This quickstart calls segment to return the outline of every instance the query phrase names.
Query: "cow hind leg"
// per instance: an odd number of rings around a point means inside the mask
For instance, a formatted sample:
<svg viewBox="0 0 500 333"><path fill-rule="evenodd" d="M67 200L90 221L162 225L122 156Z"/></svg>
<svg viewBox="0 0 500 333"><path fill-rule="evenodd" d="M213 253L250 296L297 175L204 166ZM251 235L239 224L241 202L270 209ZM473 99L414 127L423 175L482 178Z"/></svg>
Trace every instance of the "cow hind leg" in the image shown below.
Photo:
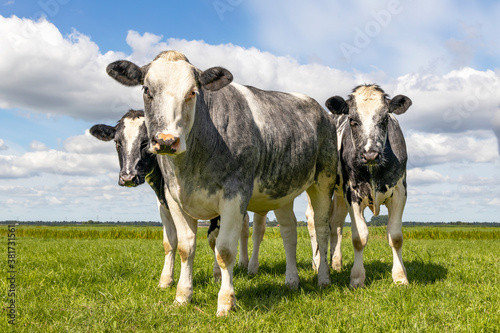
<svg viewBox="0 0 500 333"><path fill-rule="evenodd" d="M249 228L249 217L248 213L246 213L244 218L243 225L240 237L240 246L239 257L238 266L243 269L247 270L248 269L249 261L248 250Z"/></svg>
<svg viewBox="0 0 500 333"><path fill-rule="evenodd" d="M316 274L317 272L318 274L318 269L320 261L319 249L316 234L314 219L314 213L313 213L311 205L309 204L306 210L306 213L307 225L310 237L312 252L312 268Z"/></svg>
<svg viewBox="0 0 500 333"><path fill-rule="evenodd" d="M163 227L163 244L165 253L165 257L164 264L159 283L159 288L166 288L171 287L174 283L173 275L174 271L175 256L177 247L177 234L174 222L171 215L169 210L159 203L158 202L160 215L162 221Z"/></svg>
<svg viewBox="0 0 500 333"><path fill-rule="evenodd" d="M308 221L313 219L316 246L313 250L313 258L318 257L317 269L318 273L318 286L326 286L330 284L330 272L327 259L328 245L328 238L330 234L330 227L328 221L332 199L331 198L333 186L333 182L331 178L321 175L320 175L317 183L308 188L307 191L309 205L308 210Z"/></svg>
<svg viewBox="0 0 500 333"><path fill-rule="evenodd" d="M393 253L393 262L392 275L394 283L399 284L407 285L408 281L406 271L403 263L402 254L403 237L402 232L402 216L406 200L405 190L402 185L397 187L393 196L388 202L387 205L389 215L389 219L387 227L387 238Z"/></svg>
<svg viewBox="0 0 500 333"><path fill-rule="evenodd" d="M353 203L349 210L352 223L352 241L354 249L354 263L351 272L350 284L351 288L363 287L365 280L365 271L363 263L363 252L368 240L368 229L363 214L363 207L356 203Z"/></svg>
<svg viewBox="0 0 500 333"><path fill-rule="evenodd" d="M297 239L296 218L293 209L293 201L291 203L274 211L280 226L280 231L285 249L286 261L286 284L289 288L294 289L298 288L299 282L299 278L297 269L296 256Z"/></svg>
<svg viewBox="0 0 500 333"><path fill-rule="evenodd" d="M217 316L226 316L236 304L235 294L233 284L233 269L236 261L236 257L238 246L238 240L240 236L243 223L244 215L240 210L241 202L238 197L233 200L222 202L220 210L221 216L221 222L219 234L217 238L215 247L217 260L221 269L221 287L218 296Z"/></svg>
<svg viewBox="0 0 500 333"><path fill-rule="evenodd" d="M330 245L331 247L330 252L330 256L331 266L333 270L338 271L342 270L342 254L341 249L342 235L345 219L348 213L348 210L344 200L343 196L335 194L332 204L330 216Z"/></svg>
<svg viewBox="0 0 500 333"><path fill-rule="evenodd" d="M208 236L208 242L211 249L212 249L214 258L213 273L214 280L217 282L220 281L221 277L221 272L220 267L217 261L217 259L215 253L215 249L216 239L218 235L219 231L219 229L218 228L211 231Z"/></svg>
<svg viewBox="0 0 500 333"><path fill-rule="evenodd" d="M249 262L248 268L248 272L251 276L257 274L259 267L259 255L260 245L263 239L265 231L266 225L266 215L260 215L254 212L253 227L253 232L252 236L253 244L252 255Z"/></svg>

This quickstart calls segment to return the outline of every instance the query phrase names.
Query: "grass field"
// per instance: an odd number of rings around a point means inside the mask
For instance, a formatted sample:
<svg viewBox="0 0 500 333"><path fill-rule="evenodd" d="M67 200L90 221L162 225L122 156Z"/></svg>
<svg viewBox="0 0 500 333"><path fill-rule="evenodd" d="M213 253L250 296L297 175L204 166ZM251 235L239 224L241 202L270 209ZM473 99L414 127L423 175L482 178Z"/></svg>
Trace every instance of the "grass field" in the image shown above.
<svg viewBox="0 0 500 333"><path fill-rule="evenodd" d="M406 288L393 285L391 275L392 253L384 238L384 228L370 228L370 240L365 251L366 287L358 290L349 290L349 276L353 258L350 230L346 229L343 245L344 263L342 272L331 272L332 286L322 289L317 288L315 275L311 268L311 253L307 228L299 228L297 259L301 284L298 290L290 291L284 286L285 256L278 228L268 228L261 252L261 267L257 276L251 277L241 270L236 268L234 281L238 308L227 318L215 317L219 285L212 278L213 255L206 241L206 229L200 227L194 273L194 298L190 306L174 307L175 288L161 291L157 286L163 262L160 228L96 226L48 227L18 226L16 230L16 332L278 332L500 332L500 228L474 228L466 227L434 228L406 227L403 255L410 283ZM13 328L7 321L8 266L4 263L1 267L2 309L0 332L7 332ZM1 226L1 243L7 245L7 226ZM2 262L7 263L7 246L2 246L5 258ZM179 260L176 261L176 277L179 272Z"/></svg>

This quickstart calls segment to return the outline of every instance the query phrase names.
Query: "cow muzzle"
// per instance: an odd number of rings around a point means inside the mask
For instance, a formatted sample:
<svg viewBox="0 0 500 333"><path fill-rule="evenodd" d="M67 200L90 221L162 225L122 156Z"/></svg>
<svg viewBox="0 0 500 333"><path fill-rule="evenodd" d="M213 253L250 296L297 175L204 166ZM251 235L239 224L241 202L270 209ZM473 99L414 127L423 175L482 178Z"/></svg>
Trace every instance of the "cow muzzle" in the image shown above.
<svg viewBox="0 0 500 333"><path fill-rule="evenodd" d="M378 164L380 159L379 157L379 153L375 151L369 151L362 154L361 161L365 164L373 165Z"/></svg>
<svg viewBox="0 0 500 333"><path fill-rule="evenodd" d="M179 151L181 145L180 141L180 137L169 134L160 133L151 139L151 152L155 154L162 154L160 155L169 154L174 154Z"/></svg>
<svg viewBox="0 0 500 333"><path fill-rule="evenodd" d="M120 174L118 183L120 186L131 187L136 187L138 184L139 186L139 178L137 175L131 174Z"/></svg>

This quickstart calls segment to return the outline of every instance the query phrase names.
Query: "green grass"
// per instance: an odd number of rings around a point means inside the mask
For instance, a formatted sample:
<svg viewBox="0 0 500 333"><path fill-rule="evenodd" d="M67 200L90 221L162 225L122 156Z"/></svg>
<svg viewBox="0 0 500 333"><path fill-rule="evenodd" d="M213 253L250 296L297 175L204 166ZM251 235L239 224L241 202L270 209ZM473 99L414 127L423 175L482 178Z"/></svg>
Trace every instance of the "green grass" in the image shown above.
<svg viewBox="0 0 500 333"><path fill-rule="evenodd" d="M500 242L496 239L483 239L479 232L499 232L495 227L482 230L455 228L437 230L444 234L473 232L478 239L405 239L403 255L410 283L406 288L393 285L391 275L392 253L384 238L384 228L370 228L370 240L365 251L366 287L355 291L349 289L349 278L353 257L349 236L345 235L343 244L344 262L342 272L331 272L332 285L321 290L316 285L316 278L311 268L311 249L306 228L299 228L297 259L301 284L298 290L290 291L284 285L285 260L282 242L277 229L268 228L261 252L261 269L255 277L251 277L241 270L236 268L234 282L238 307L228 318L215 317L219 286L212 278L213 255L206 241L206 229L200 227L194 273L194 298L190 306L174 307L175 288L160 291L157 286L163 262L163 249L160 239L105 239L123 228L121 235L144 235L139 227L55 227L60 232L51 238L40 237L49 227L17 227L16 231L17 309L16 332L203 332L211 331L240 332L500 332ZM7 268L3 259L0 284L3 305L0 320L0 332L7 332L11 327L7 322L5 307L7 303ZM87 238L71 239L71 233L86 232ZM21 237L24 229L39 230L30 237ZM179 260L176 261L176 278L179 272ZM7 242L5 232L1 238L3 245ZM159 231L152 227L151 236ZM6 245L3 251L6 259Z"/></svg>

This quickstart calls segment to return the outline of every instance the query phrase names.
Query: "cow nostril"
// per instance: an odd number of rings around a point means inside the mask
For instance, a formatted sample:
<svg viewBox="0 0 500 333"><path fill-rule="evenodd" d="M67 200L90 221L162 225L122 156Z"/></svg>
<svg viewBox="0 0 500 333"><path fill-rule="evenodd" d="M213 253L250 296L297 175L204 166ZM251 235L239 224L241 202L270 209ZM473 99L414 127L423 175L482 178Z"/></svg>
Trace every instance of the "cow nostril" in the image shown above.
<svg viewBox="0 0 500 333"><path fill-rule="evenodd" d="M129 186L127 187L135 186L136 175L130 174L123 174L125 175L120 175L119 180L119 185L124 186Z"/></svg>

